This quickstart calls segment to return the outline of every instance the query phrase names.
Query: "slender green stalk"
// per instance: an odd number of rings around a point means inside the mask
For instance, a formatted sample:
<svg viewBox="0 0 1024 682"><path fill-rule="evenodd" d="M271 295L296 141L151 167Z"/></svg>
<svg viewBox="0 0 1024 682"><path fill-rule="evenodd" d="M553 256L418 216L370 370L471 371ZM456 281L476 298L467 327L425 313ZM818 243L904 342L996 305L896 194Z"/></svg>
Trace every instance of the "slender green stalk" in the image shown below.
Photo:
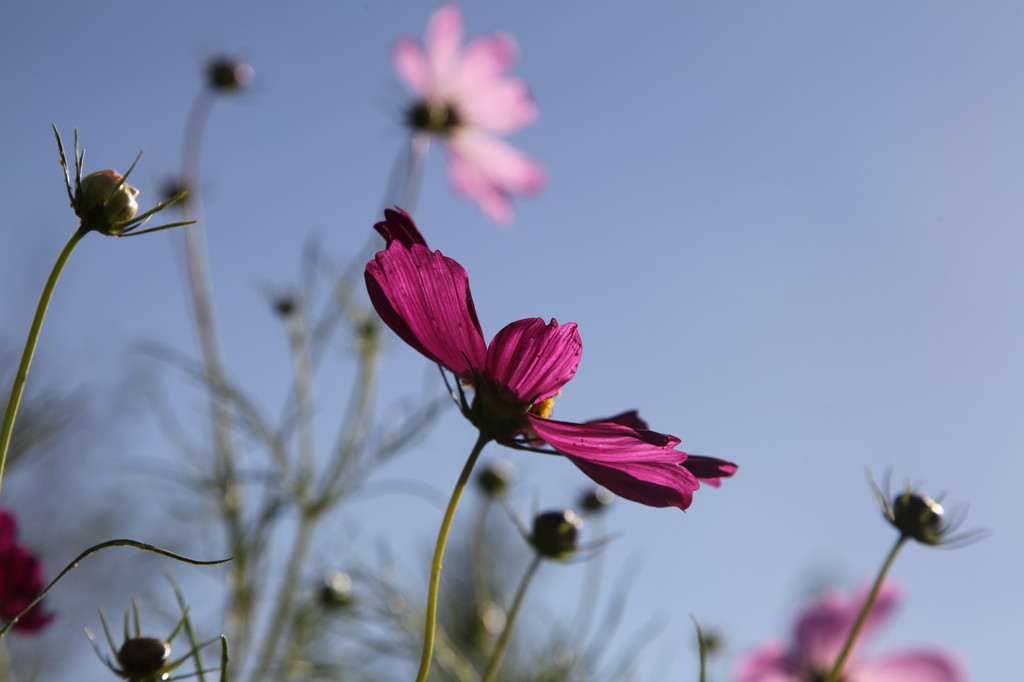
<svg viewBox="0 0 1024 682"><path fill-rule="evenodd" d="M238 478L239 461L244 456L234 437L235 419L229 407L232 400L217 328L201 207L200 159L205 126L216 97L205 87L193 102L188 115L183 143L181 180L190 191L189 201L183 206L185 217L195 223L184 231L188 291L203 363L206 382L209 388L214 448L214 479L219 489L217 502L224 524L229 549L236 560L228 569L230 592L226 618L226 628L231 636L236 657L244 659L252 634L252 578L250 574L249 547L242 511L245 490Z"/></svg>
<svg viewBox="0 0 1024 682"><path fill-rule="evenodd" d="M542 560L541 554L536 554L519 585L508 614L505 625L489 661L482 682L493 682L503 656L511 637L517 615L528 588Z"/></svg>
<svg viewBox="0 0 1024 682"><path fill-rule="evenodd" d="M259 654L259 662L251 678L256 681L274 677L273 666L278 647L286 638L288 634L287 628L292 621L292 607L297 589L300 585L300 574L310 551L318 516L316 513L309 513L307 509L302 515L295 539L280 586L274 608L266 631L260 644L256 649Z"/></svg>
<svg viewBox="0 0 1024 682"><path fill-rule="evenodd" d="M855 643L866 621L874 606L886 576L903 544L908 540L909 536L901 535L889 553L876 578L869 594L847 639L841 654L825 679L825 682L837 682L848 659Z"/></svg>
<svg viewBox="0 0 1024 682"><path fill-rule="evenodd" d="M425 682L430 670L434 644L438 595L443 558L447 539L460 498L478 458L484 447L491 438L481 432L465 464L454 489L442 521L432 562L424 627L424 641L419 671L415 682Z"/></svg>
<svg viewBox="0 0 1024 682"><path fill-rule="evenodd" d="M23 394L27 377L34 354L44 317L57 282L66 263L75 247L89 230L79 227L61 252L44 287L29 333L7 405L0 437L0 482L2 482L3 472L12 438L15 420Z"/></svg>
<svg viewBox="0 0 1024 682"><path fill-rule="evenodd" d="M18 621L25 614L43 599L46 594L69 572L78 566L82 560L106 548L126 546L161 555L175 560L194 565L204 566L221 564L232 560L231 558L208 561L195 560L169 551L154 545L130 539L114 539L91 546L82 552L73 560L26 606L9 620L0 630L0 638L9 631Z"/></svg>
<svg viewBox="0 0 1024 682"><path fill-rule="evenodd" d="M18 682L15 675L8 650L5 642L0 642L0 682Z"/></svg>
<svg viewBox="0 0 1024 682"><path fill-rule="evenodd" d="M315 426L313 396L313 374L304 311L298 310L289 316L286 324L295 381L296 410L298 419L299 439L299 469L297 477L303 496L311 486L314 473L315 439Z"/></svg>
<svg viewBox="0 0 1024 682"><path fill-rule="evenodd" d="M707 655L708 651L707 642L702 629L696 618L691 615L696 629L698 639L699 657L700 668L699 677L699 682L706 682Z"/></svg>

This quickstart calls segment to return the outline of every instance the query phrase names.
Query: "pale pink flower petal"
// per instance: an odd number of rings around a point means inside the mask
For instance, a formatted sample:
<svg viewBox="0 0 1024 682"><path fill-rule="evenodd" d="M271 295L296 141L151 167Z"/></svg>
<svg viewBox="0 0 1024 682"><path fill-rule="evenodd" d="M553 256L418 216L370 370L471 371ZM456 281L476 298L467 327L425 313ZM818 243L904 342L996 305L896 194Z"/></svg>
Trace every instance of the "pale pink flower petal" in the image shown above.
<svg viewBox="0 0 1024 682"><path fill-rule="evenodd" d="M430 18L425 36L425 52L432 69L433 79L432 88L436 94L441 96L451 94L449 90L453 85L459 70L461 57L461 44L464 32L463 21L461 10L455 4L446 4L439 8Z"/></svg>
<svg viewBox="0 0 1024 682"><path fill-rule="evenodd" d="M843 678L852 682L964 682L967 678L957 662L950 656L933 652L906 652L867 662L861 662Z"/></svg>
<svg viewBox="0 0 1024 682"><path fill-rule="evenodd" d="M837 659L868 595L866 590L853 597L832 591L824 595L800 614L794 632L794 637L809 664L826 669ZM901 596L897 587L888 584L883 586L858 640L858 645L873 636L881 624L891 617L899 603Z"/></svg>
<svg viewBox="0 0 1024 682"><path fill-rule="evenodd" d="M477 130L467 129L456 133L450 140L448 150L450 179L456 191L476 201L486 215L496 222L505 223L510 221L513 215L510 197L513 193L525 194L539 191L545 186L546 175L542 167L520 151L501 141Z"/></svg>
<svg viewBox="0 0 1024 682"><path fill-rule="evenodd" d="M430 64L419 43L414 39L402 39L395 47L392 53L392 63L397 73L414 92L424 96L433 90L433 73Z"/></svg>
<svg viewBox="0 0 1024 682"><path fill-rule="evenodd" d="M829 672L837 660L867 595L863 590L853 598L833 591L808 606L800 615L796 624L793 644L787 649L773 642L743 657L737 665L734 682L804 682L821 679ZM884 585L841 675L843 682L966 682L967 678L954 657L942 651L910 651L871 661L860 656L861 644L872 636L883 622L891 616L900 599L900 590Z"/></svg>
<svg viewBox="0 0 1024 682"><path fill-rule="evenodd" d="M423 45L409 38L399 41L391 57L396 71L418 98L406 114L415 135L427 135L438 138L446 147L450 181L459 194L475 202L490 219L506 224L513 219L512 195L538 192L546 184L546 175L541 166L524 154L492 136L513 133L537 120L538 112L526 83L507 74L517 57L516 43L507 35L495 34L474 38L462 50L463 26L461 11L455 5L447 4L436 11L429 21Z"/></svg>
<svg viewBox="0 0 1024 682"><path fill-rule="evenodd" d="M793 658L781 643L770 643L765 645L755 653L747 656L740 663L734 677L734 682L799 682L800 665Z"/></svg>

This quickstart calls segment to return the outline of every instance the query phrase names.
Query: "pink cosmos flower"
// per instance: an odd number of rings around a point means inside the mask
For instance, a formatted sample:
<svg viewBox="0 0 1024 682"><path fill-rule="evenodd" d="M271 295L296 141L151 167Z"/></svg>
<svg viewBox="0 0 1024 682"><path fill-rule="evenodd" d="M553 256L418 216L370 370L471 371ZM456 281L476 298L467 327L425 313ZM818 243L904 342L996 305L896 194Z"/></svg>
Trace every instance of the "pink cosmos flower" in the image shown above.
<svg viewBox="0 0 1024 682"><path fill-rule="evenodd" d="M779 643L771 643L745 657L737 667L736 682L814 682L825 679L840 654L867 596L866 591L855 598L831 591L806 608L797 619L793 644L787 648ZM857 656L859 645L890 617L900 600L899 590L886 585L882 589L840 678L841 682L963 682L967 679L955 660L947 654L935 651L909 651L868 661Z"/></svg>
<svg viewBox="0 0 1024 682"><path fill-rule="evenodd" d="M393 64L397 72L418 98L408 110L408 122L417 135L441 138L445 145L450 181L458 193L476 202L488 218L500 223L509 223L514 215L510 199L511 195L537 192L545 186L546 173L535 161L496 137L513 133L535 121L539 113L524 82L505 73L516 61L517 48L512 38L501 33L474 38L462 49L464 29L461 11L451 3L438 9L429 20L423 45L413 38L400 39L393 52Z"/></svg>
<svg viewBox="0 0 1024 682"><path fill-rule="evenodd" d="M11 619L39 595L45 585L41 564L27 549L16 543L17 521L13 514L0 508L0 617L5 622ZM54 615L43 611L42 604L38 604L15 624L14 629L26 633L32 633L41 629L54 620Z"/></svg>
<svg viewBox="0 0 1024 682"><path fill-rule="evenodd" d="M453 373L460 383L463 412L485 437L513 447L564 455L594 481L622 497L651 506L688 508L701 480L714 486L738 469L735 464L708 457L690 456L674 448L680 442L677 437L651 431L635 411L581 424L549 419L553 399L576 372L583 347L575 324L546 323L538 318L515 321L499 331L488 346L484 339L469 288L467 273L457 262L429 249L409 215L389 210L375 228L387 240L387 248L366 265L365 277L371 301L384 322L414 349ZM474 394L470 405L461 387L471 387Z"/></svg>

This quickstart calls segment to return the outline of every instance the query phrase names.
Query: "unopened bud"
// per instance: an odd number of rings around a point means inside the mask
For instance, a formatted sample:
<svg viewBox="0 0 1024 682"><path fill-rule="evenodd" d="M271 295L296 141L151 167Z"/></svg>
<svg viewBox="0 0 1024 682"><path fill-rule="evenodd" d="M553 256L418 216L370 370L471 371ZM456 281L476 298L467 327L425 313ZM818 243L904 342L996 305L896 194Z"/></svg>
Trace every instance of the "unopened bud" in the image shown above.
<svg viewBox="0 0 1024 682"><path fill-rule="evenodd" d="M251 66L235 58L224 56L211 60L207 65L206 73L208 85L215 91L229 92L239 90L250 84L254 77L254 71Z"/></svg>
<svg viewBox="0 0 1024 682"><path fill-rule="evenodd" d="M569 557L576 550L579 531L583 525L583 521L573 510L566 510L555 512L548 512L538 515L534 521L531 543L537 552L544 557L561 560Z"/></svg>
<svg viewBox="0 0 1024 682"><path fill-rule="evenodd" d="M340 609L351 605L353 601L351 576L341 571L333 570L325 574L322 585L319 592L320 602L323 607L331 609Z"/></svg>
<svg viewBox="0 0 1024 682"><path fill-rule="evenodd" d="M933 500L924 493L908 491L895 497L892 504L893 523L904 536L910 537L927 544L940 544L946 531L944 524L944 511L941 505Z"/></svg>
<svg viewBox="0 0 1024 682"><path fill-rule="evenodd" d="M117 660L124 673L125 677L131 680L140 679L156 679L170 656L171 648L167 642L151 637L137 637L126 641L117 652Z"/></svg>
<svg viewBox="0 0 1024 682"><path fill-rule="evenodd" d="M491 462L481 470L477 477L477 481L484 493L490 496L500 496L504 494L514 481L514 470L512 466L507 460L498 459Z"/></svg>
<svg viewBox="0 0 1024 682"><path fill-rule="evenodd" d="M82 178L75 200L76 213L88 227L105 233L115 224L131 220L136 214L139 208L136 200L139 190L124 182L122 174L110 169L92 173Z"/></svg>
<svg viewBox="0 0 1024 682"><path fill-rule="evenodd" d="M614 501L616 497L612 492L603 487L597 487L581 495L580 505L584 512L592 514L605 511Z"/></svg>

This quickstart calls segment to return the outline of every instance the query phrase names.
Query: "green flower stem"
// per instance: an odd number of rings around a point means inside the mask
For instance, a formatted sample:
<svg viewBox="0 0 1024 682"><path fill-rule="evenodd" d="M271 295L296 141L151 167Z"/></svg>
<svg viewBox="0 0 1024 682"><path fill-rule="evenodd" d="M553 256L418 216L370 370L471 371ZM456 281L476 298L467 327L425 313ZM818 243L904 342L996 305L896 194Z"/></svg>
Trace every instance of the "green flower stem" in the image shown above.
<svg viewBox="0 0 1024 682"><path fill-rule="evenodd" d="M45 285L33 320L7 405L0 437L0 482L2 482L3 472L12 438L15 421L22 397L27 377L34 354L44 317L57 282L64 267L75 247L89 230L80 226L72 236L60 254Z"/></svg>
<svg viewBox="0 0 1024 682"><path fill-rule="evenodd" d="M503 656L511 637L517 615L528 588L541 562L541 554L536 554L519 585L508 614L505 625L489 661L482 682L493 682Z"/></svg>
<svg viewBox="0 0 1024 682"><path fill-rule="evenodd" d="M256 649L259 653L259 662L251 678L257 681L275 677L274 666L279 645L284 644L292 621L294 599L301 580L301 571L310 552L318 514L307 509L303 512L293 545L268 626L261 643Z"/></svg>
<svg viewBox="0 0 1024 682"><path fill-rule="evenodd" d="M481 432L464 466L451 497L441 524L432 562L424 629L424 640L419 671L415 682L425 682L430 670L434 644L438 595L443 557L447 539L460 498L478 458L484 447L489 442L490 437Z"/></svg>
<svg viewBox="0 0 1024 682"><path fill-rule="evenodd" d="M874 606L883 583L899 551L909 536L901 535L889 553L876 578L869 594L847 639L841 654L826 678L824 682L837 682L847 661L857 639L866 621Z"/></svg>
<svg viewBox="0 0 1024 682"><path fill-rule="evenodd" d="M68 573L79 565L82 560L104 549L111 547L131 547L163 556L192 565L203 566L217 565L231 561L231 558L208 561L195 560L185 556L171 552L157 546L130 539L114 539L91 546L82 552L73 560L26 606L9 620L0 630L0 637L7 633L18 621L24 615L42 600L47 593Z"/></svg>

